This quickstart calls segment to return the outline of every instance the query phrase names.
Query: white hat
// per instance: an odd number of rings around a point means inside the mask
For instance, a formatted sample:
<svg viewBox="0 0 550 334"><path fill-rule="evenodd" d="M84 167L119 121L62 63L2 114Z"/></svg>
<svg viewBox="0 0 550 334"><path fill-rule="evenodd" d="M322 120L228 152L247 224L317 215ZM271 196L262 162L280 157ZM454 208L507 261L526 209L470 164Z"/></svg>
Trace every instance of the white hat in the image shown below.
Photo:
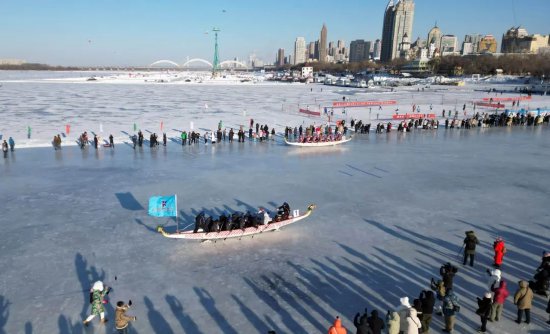
<svg viewBox="0 0 550 334"><path fill-rule="evenodd" d="M410 308L411 306L409 302L409 298L407 297L404 297L400 298L400 301L401 305L406 306Z"/></svg>
<svg viewBox="0 0 550 334"><path fill-rule="evenodd" d="M93 286L92 289L93 290L102 291L104 290L104 286L102 281L96 281Z"/></svg>
<svg viewBox="0 0 550 334"><path fill-rule="evenodd" d="M501 271L500 269L496 269L493 271L493 275L498 277L500 280L501 276Z"/></svg>
<svg viewBox="0 0 550 334"><path fill-rule="evenodd" d="M485 298L492 298L492 293L490 292L486 292L484 295Z"/></svg>

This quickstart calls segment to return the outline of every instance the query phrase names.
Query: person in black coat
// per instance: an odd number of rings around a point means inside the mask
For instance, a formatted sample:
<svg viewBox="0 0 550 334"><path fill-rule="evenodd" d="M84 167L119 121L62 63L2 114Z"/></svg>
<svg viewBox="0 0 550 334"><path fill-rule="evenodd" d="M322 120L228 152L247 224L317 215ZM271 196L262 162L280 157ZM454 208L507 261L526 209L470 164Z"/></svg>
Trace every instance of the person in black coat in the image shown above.
<svg viewBox="0 0 550 334"><path fill-rule="evenodd" d="M372 331L373 334L381 334L385 326L384 324L384 320L378 316L378 311L374 309L371 313L371 315L367 320L369 326Z"/></svg>
<svg viewBox="0 0 550 334"><path fill-rule="evenodd" d="M452 289L453 287L453 280L455 275L458 270L457 268L453 266L449 263L444 264L440 269L440 274L443 282L446 289Z"/></svg>
<svg viewBox="0 0 550 334"><path fill-rule="evenodd" d="M422 325L421 329L422 333L428 333L431 321L435 303L435 297L433 291L429 290L425 290L421 292L419 298L422 305L422 310L421 321Z"/></svg>
<svg viewBox="0 0 550 334"><path fill-rule="evenodd" d="M366 308L365 310L365 314L361 316L360 313L357 313L354 318L354 324L356 328L357 329L356 334L373 334L373 333L367 321L367 317L368 315L366 312Z"/></svg>
<svg viewBox="0 0 550 334"><path fill-rule="evenodd" d="M480 333L485 333L486 331L486 327L487 321L490 316L491 312L492 300L492 296L490 292L486 292L483 299L477 298L478 308L479 309L475 312L480 316L481 322L481 326L479 330L477 331Z"/></svg>

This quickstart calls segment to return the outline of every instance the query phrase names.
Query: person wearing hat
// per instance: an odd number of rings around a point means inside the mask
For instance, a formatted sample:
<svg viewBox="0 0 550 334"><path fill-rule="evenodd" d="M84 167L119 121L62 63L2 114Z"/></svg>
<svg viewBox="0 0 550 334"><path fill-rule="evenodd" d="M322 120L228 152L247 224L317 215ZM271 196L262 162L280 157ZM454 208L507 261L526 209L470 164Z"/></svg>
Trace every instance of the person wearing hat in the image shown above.
<svg viewBox="0 0 550 334"><path fill-rule="evenodd" d="M478 330L478 333L485 333L486 331L486 327L487 321L489 318L491 314L492 299L492 295L491 292L486 292L483 299L477 298L478 308L475 313L480 316L481 322L481 326Z"/></svg>
<svg viewBox="0 0 550 334"><path fill-rule="evenodd" d="M525 313L525 323L530 324L530 310L532 306L533 296L533 291L529 288L529 284L526 280L519 281L519 287L514 296L514 303L517 307L517 318L515 322L521 325L523 313Z"/></svg>
<svg viewBox="0 0 550 334"><path fill-rule="evenodd" d="M487 269L487 271L486 271L490 277L488 281L488 287L491 291L499 286L502 277L502 273L500 269L496 269L492 270Z"/></svg>
<svg viewBox="0 0 550 334"><path fill-rule="evenodd" d="M400 332L398 333L407 333L408 331L408 322L407 318L409 314L409 310L413 307L410 305L409 298L407 297L403 297L399 299L400 303L400 304L397 309L398 315L399 313L400 324L399 329L400 327Z"/></svg>
<svg viewBox="0 0 550 334"><path fill-rule="evenodd" d="M466 264L469 257L469 263L472 268L474 264L474 262L476 245L480 243L475 235L474 231L468 231L464 233L466 234L466 236L463 242L464 244L464 252L463 265L467 265Z"/></svg>
<svg viewBox="0 0 550 334"><path fill-rule="evenodd" d="M443 313L445 320L445 328L442 330L445 332L451 333L454 329L456 314L460 309L458 297L454 293L453 289L447 289L446 294L443 300Z"/></svg>
<svg viewBox="0 0 550 334"><path fill-rule="evenodd" d="M82 323L87 327L89 323L96 315L100 315L100 322L105 324L108 320L105 317L104 300L105 296L110 292L110 288L105 286L102 281L96 281L93 286L90 292L90 302L92 305L92 311L91 315L86 318Z"/></svg>
<svg viewBox="0 0 550 334"><path fill-rule="evenodd" d="M346 328L342 326L340 317L338 316L337 315L332 326L329 328L328 333L329 334L347 334L347 332Z"/></svg>
<svg viewBox="0 0 550 334"><path fill-rule="evenodd" d="M502 264L503 260L503 257L506 252L504 241L501 237L497 237L493 245L494 251L495 252L494 259L494 267L496 268L500 268Z"/></svg>

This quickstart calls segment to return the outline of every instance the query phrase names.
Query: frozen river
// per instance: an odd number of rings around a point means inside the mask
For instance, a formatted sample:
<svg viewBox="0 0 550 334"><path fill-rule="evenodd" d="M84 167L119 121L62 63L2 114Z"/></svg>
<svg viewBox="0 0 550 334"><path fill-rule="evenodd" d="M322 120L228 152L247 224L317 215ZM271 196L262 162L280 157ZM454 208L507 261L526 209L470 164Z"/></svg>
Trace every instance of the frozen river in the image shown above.
<svg viewBox="0 0 550 334"><path fill-rule="evenodd" d="M454 285L462 306L455 332L471 333L479 327L476 299L485 293L488 277L484 271L492 264L492 241L502 235L508 248L502 271L513 295L518 279L530 279L540 262L541 251L550 248L549 204L550 196L550 128L536 127L424 131L401 133L359 135L341 147L313 150L286 147L278 141L266 143L223 143L211 146L182 147L170 140L167 147L134 149L120 142L114 150L70 147L57 152L50 148L18 149L0 162L0 228L0 333L112 333L115 301L132 299L137 320L130 333L256 333L324 333L338 314L347 328L353 330L352 316L366 307L380 310L395 309L401 297L417 298L421 290L429 288L430 277L437 278L441 263L455 262L466 230L475 230L481 242L475 268L460 266ZM41 97L44 108L53 110L70 102L82 109L93 96L116 105L122 99L138 111L142 89L165 95L154 103L187 107L186 99L209 92L198 105L208 100L210 112L222 98L234 109L251 108L255 99L279 111L282 99L292 100L313 92L319 100L334 100L341 93L302 86L274 88L253 87L249 97L246 87L199 88L188 95L173 97L175 87L116 87L111 99L109 86L27 83L5 83L1 89L16 89L30 97L34 88L53 99ZM206 244L164 238L154 230L159 223L174 228L170 219L148 217L147 204L149 196L177 194L182 226L189 224L201 209L219 216L223 212L254 210L260 205L272 211L284 201L303 212L310 202L318 205L312 216L281 231L249 238ZM547 333L546 298L535 296L531 329L521 328L513 322L516 310L509 297L503 321L488 324L490 333ZM97 278L113 288L106 310L111 321L103 327L95 319L91 328L83 328L82 321L89 312L88 290ZM252 116L263 124L301 124L303 117L290 114L282 118L263 109ZM220 113L207 119L212 127L220 118L236 124L240 121L219 106ZM54 91L62 88L88 96L81 101L56 96ZM51 124L55 121L17 115L18 124L33 121ZM431 333L441 333L442 319L434 315ZM134 121L121 117L119 121L129 127ZM83 121L82 129L96 126L90 121ZM145 120L149 106L137 114ZM19 97L3 95L15 102Z"/></svg>

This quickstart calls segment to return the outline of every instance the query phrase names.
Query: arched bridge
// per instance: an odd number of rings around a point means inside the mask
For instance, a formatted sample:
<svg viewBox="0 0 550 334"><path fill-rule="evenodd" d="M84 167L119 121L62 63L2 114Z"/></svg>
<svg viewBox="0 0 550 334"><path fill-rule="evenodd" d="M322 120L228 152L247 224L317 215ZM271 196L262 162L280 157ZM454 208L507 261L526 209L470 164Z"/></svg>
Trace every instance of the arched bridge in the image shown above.
<svg viewBox="0 0 550 334"><path fill-rule="evenodd" d="M175 65L173 66L179 67L179 66L176 62L169 60L159 60L150 64L149 67L156 66L154 65L166 64Z"/></svg>

